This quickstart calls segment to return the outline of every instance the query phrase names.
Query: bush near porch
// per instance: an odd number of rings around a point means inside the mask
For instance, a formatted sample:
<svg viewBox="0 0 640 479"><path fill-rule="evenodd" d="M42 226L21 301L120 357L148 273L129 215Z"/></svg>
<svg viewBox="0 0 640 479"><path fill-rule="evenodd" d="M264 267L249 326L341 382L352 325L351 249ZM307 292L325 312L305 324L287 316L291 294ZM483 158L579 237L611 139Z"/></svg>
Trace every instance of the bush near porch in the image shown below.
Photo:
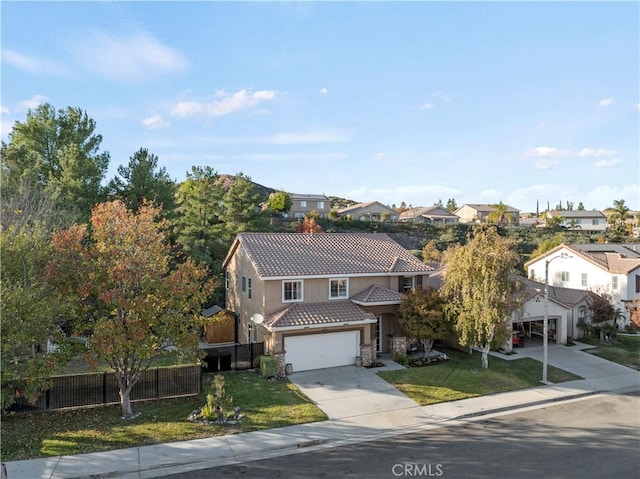
<svg viewBox="0 0 640 479"><path fill-rule="evenodd" d="M421 405L426 405L533 387L542 385L542 363L530 358L522 358L509 361L490 356L488 369L481 368L480 353L475 352L471 354L452 349L439 347L438 350L447 354L449 361L434 365L393 371L386 371L378 373L381 377ZM548 380L555 383L583 378L548 365Z"/></svg>

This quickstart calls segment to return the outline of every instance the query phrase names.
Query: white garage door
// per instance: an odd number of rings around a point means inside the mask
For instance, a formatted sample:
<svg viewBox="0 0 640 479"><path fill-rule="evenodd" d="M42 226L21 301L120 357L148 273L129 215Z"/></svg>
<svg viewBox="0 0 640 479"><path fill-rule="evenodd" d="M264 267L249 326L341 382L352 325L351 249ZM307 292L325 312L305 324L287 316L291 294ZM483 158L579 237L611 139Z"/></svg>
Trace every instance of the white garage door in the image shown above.
<svg viewBox="0 0 640 479"><path fill-rule="evenodd" d="M292 364L293 373L302 371L347 365L354 365L356 357L360 355L360 331L348 331L344 332L284 337L285 362Z"/></svg>

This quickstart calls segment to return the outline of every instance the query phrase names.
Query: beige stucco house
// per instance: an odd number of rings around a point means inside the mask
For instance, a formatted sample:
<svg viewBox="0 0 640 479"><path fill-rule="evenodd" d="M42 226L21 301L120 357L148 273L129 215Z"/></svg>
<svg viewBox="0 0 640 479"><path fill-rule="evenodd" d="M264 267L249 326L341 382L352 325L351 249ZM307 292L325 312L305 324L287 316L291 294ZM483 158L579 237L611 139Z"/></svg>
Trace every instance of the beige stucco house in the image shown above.
<svg viewBox="0 0 640 479"><path fill-rule="evenodd" d="M399 222L425 223L438 224L447 224L458 223L460 219L459 217L445 208L438 206L433 206L429 207L417 207L409 209L399 214Z"/></svg>
<svg viewBox="0 0 640 479"><path fill-rule="evenodd" d="M461 223L487 223L489 215L496 210L496 205L484 204L464 204L453 213L459 217ZM520 211L517 209L506 204L507 208L506 213L512 217L511 225L519 225Z"/></svg>
<svg viewBox="0 0 640 479"><path fill-rule="evenodd" d="M223 263L226 280L226 308L238 317L238 338L241 343L264 342L266 351L277 358L281 375L287 369L298 371L352 364L368 365L375 361L376 353L389 351L395 338L399 338L399 308L405 291L411 288L427 288L429 273L434 269L419 260L387 235L375 233L242 233L237 235Z"/></svg>
<svg viewBox="0 0 640 479"><path fill-rule="evenodd" d="M330 198L323 194L305 194L291 193L292 206L287 216L291 218L303 218L311 212L315 212L322 218L326 218L331 210L331 202Z"/></svg>
<svg viewBox="0 0 640 479"><path fill-rule="evenodd" d="M397 211L377 201L371 201L373 202L360 203L344 208L338 210L337 213L342 217L346 217L354 220L371 221L389 221L394 222L398 220L399 214Z"/></svg>

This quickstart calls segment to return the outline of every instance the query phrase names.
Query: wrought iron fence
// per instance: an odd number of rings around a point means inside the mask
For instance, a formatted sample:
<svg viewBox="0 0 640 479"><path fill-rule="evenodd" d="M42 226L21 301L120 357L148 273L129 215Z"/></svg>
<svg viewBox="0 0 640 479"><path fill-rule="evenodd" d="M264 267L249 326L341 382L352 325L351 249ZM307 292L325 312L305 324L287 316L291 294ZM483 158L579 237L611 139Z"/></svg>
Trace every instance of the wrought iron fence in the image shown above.
<svg viewBox="0 0 640 479"><path fill-rule="evenodd" d="M12 394L16 396L16 402L9 410L17 412L40 412L61 409L113 404L120 403L118 381L112 372L54 376L50 378L50 387L39 395L36 400L28 401L21 396L18 388L6 385L2 387L13 388ZM140 380L133 386L130 397L132 401L136 401L198 395L201 391L201 380L202 368L198 365L161 367L149 369L141 373Z"/></svg>
<svg viewBox="0 0 640 479"><path fill-rule="evenodd" d="M244 370L253 368L253 360L264 353L264 343L243 344L237 344L222 346L215 346L204 348L206 355L204 359L204 368L206 372L213 372L233 370Z"/></svg>

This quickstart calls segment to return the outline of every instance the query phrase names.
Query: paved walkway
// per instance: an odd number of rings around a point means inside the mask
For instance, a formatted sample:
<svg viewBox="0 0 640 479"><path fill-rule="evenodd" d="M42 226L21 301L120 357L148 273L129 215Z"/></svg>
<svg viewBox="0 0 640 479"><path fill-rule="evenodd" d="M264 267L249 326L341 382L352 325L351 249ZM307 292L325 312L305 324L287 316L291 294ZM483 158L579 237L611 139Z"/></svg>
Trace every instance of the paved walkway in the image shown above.
<svg viewBox="0 0 640 479"><path fill-rule="evenodd" d="M397 409L392 401L391 407L384 410L378 408L355 415L337 410L330 394L325 396L325 406L334 415L343 415L326 421L255 432L105 452L11 462L7 464L9 479L60 479L104 477L126 479L143 479L200 469L304 452L319 448L332 447L442 427L517 409L541 407L552 402L576 399L597 393L640 389L640 373L581 351L581 346L573 347L550 345L548 355L550 364L580 375L586 379L422 407L410 401ZM525 356L541 358L542 347L525 347L517 351L517 355L505 356L509 359ZM375 371L360 368L359 373L365 372L375 376Z"/></svg>

